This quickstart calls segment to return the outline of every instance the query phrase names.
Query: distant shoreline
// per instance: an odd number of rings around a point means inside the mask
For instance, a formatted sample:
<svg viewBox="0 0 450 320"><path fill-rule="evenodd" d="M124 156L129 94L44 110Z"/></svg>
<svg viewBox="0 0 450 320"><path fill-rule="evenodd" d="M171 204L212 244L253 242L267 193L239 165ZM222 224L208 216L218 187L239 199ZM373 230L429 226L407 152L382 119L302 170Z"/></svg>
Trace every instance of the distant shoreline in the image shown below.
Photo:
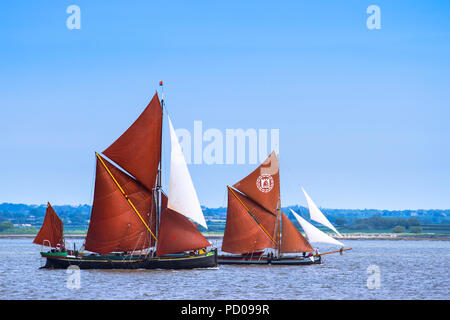
<svg viewBox="0 0 450 320"><path fill-rule="evenodd" d="M450 241L450 235L419 235L408 235L386 234L345 234L341 237L335 237L336 239L343 240L414 240L419 241L423 240L446 241ZM33 238L37 235L33 234L0 234L0 239L10 239L29 238ZM86 234L68 234L64 236L67 239L81 239L86 237ZM219 239L223 238L223 235L214 235L204 234L205 237L212 239Z"/></svg>

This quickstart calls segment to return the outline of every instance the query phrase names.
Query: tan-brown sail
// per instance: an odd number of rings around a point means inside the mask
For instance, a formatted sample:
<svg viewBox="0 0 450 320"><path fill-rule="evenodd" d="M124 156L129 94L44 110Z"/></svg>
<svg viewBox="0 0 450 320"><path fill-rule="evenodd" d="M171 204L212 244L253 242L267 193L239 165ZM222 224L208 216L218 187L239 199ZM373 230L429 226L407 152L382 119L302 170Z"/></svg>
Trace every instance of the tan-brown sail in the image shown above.
<svg viewBox="0 0 450 320"><path fill-rule="evenodd" d="M161 152L162 109L160 103L158 95L156 93L146 108L135 122L111 145L102 153L113 161L143 184L148 190L152 190L155 184Z"/></svg>
<svg viewBox="0 0 450 320"><path fill-rule="evenodd" d="M267 248L276 248L277 244L272 240L277 238L275 236L277 225L276 216L269 212L241 193L228 189L228 202L227 217L222 246L222 251L239 254L242 253L249 253ZM264 228L269 234L269 235L262 229Z"/></svg>
<svg viewBox="0 0 450 320"><path fill-rule="evenodd" d="M63 226L62 222L50 204L51 203L47 203L47 207L45 217L41 228L34 240L33 243L47 246L51 247L55 247L58 245L63 246Z"/></svg>
<svg viewBox="0 0 450 320"><path fill-rule="evenodd" d="M279 172L279 163L274 151L272 152L266 160L256 169L246 177L232 186L246 195L254 201L275 215L277 214L277 209L280 191Z"/></svg>
<svg viewBox="0 0 450 320"><path fill-rule="evenodd" d="M309 243L292 223L285 214L281 211L281 219L282 229L280 253L287 253L306 252L310 252L314 251Z"/></svg>
<svg viewBox="0 0 450 320"><path fill-rule="evenodd" d="M157 256L205 248L211 245L199 231L196 225L185 217L185 216L171 209L167 208L167 203L168 201L167 196L162 193L161 218L156 252Z"/></svg>
<svg viewBox="0 0 450 320"><path fill-rule="evenodd" d="M112 252L121 252L137 250L147 248L153 244L152 239L147 229L136 213L130 205L98 157L97 157L96 176L94 198L90 222L85 244L85 249L102 254ZM107 161L99 156L138 211L147 225L155 227L156 215L154 201L152 194L147 188L132 177L123 172Z"/></svg>

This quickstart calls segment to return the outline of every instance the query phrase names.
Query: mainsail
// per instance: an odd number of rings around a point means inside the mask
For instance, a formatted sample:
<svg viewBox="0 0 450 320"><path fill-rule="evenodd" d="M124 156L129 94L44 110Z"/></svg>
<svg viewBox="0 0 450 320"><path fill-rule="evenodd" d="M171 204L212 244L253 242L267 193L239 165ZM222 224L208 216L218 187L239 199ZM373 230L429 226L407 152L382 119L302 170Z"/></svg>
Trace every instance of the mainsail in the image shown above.
<svg viewBox="0 0 450 320"><path fill-rule="evenodd" d="M340 236L342 235L336 230L336 229L328 220L320 210L315 204L306 192L302 186L302 190L306 198L308 206L311 219L322 224L323 225L329 228L335 232Z"/></svg>
<svg viewBox="0 0 450 320"><path fill-rule="evenodd" d="M50 204L51 203L47 203L46 214L41 228L34 240L33 243L51 247L56 247L59 243L59 245L63 246L63 226L62 222Z"/></svg>
<svg viewBox="0 0 450 320"><path fill-rule="evenodd" d="M177 253L189 250L194 250L204 248L211 245L199 231L196 225L190 221L183 215L167 207L168 198L162 193L161 217L160 228L156 252L157 256L174 253Z"/></svg>
<svg viewBox="0 0 450 320"><path fill-rule="evenodd" d="M168 116L170 130L171 142L170 182L169 183L168 208L173 210L182 214L198 223L207 229L207 226L198 198L197 194L187 167L187 165L170 118Z"/></svg>
<svg viewBox="0 0 450 320"><path fill-rule="evenodd" d="M228 202L227 217L222 246L223 251L231 253L248 253L268 248L276 248L278 244L274 239L276 232L277 220L275 215L265 209L249 198L242 194L229 188L228 191Z"/></svg>
<svg viewBox="0 0 450 320"><path fill-rule="evenodd" d="M161 155L162 115L162 110L159 98L156 92L149 104L138 118L118 139L102 153L134 177L149 190L154 188Z"/></svg>
<svg viewBox="0 0 450 320"><path fill-rule="evenodd" d="M344 247L344 244L328 235L323 232L314 226L304 219L291 209L290 209L292 213L299 223L304 231L309 242L318 243L326 243L340 246Z"/></svg>
<svg viewBox="0 0 450 320"><path fill-rule="evenodd" d="M147 225L155 225L156 214L153 202L153 194L143 185L135 179L117 168L101 156L97 155L96 177L95 181L94 200L92 208L91 217L85 244L86 250L97 252L102 254L117 251L131 251L138 250L150 247L155 242L153 242L147 229L128 201L127 198L131 201ZM126 194L124 195L119 188L118 184Z"/></svg>

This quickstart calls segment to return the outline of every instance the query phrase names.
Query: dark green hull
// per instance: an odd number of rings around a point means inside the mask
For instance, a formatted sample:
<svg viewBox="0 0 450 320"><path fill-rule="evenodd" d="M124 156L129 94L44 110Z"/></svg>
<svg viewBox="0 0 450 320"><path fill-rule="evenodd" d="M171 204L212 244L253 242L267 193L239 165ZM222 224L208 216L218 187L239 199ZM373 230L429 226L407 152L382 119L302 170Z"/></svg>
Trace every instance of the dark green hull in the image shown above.
<svg viewBox="0 0 450 320"><path fill-rule="evenodd" d="M313 256L312 258L306 257L282 257L278 258L274 257L270 257L265 255L260 256L244 255L220 255L218 258L218 263L221 264L250 265L302 265L321 264L322 261L321 256Z"/></svg>
<svg viewBox="0 0 450 320"><path fill-rule="evenodd" d="M101 255L96 254L73 256L62 253L41 252L42 257L46 257L46 265L42 268L66 269L71 266L76 266L82 269L185 269L217 267L217 251L213 250L203 254L191 255L185 254L169 255L158 257L137 256Z"/></svg>

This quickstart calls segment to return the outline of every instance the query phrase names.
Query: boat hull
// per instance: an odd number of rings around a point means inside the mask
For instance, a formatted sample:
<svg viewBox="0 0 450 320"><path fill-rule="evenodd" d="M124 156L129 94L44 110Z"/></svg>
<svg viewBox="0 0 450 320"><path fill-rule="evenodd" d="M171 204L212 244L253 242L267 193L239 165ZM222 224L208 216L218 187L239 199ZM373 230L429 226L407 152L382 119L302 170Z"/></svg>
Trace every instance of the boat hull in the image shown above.
<svg viewBox="0 0 450 320"><path fill-rule="evenodd" d="M75 266L81 269L186 269L201 268L216 267L218 262L216 249L203 254L191 255L185 254L173 255L169 255L158 257L134 256L95 255L97 254L76 256L66 255L61 254L57 255L50 253L41 252L42 257L46 258L46 265L42 268L55 269L66 269L72 266Z"/></svg>
<svg viewBox="0 0 450 320"><path fill-rule="evenodd" d="M321 256L313 256L313 261L311 258L298 256L294 257L280 257L280 258L265 256L234 255L220 255L218 258L218 263L221 264L247 265L303 265L320 264L322 261Z"/></svg>

